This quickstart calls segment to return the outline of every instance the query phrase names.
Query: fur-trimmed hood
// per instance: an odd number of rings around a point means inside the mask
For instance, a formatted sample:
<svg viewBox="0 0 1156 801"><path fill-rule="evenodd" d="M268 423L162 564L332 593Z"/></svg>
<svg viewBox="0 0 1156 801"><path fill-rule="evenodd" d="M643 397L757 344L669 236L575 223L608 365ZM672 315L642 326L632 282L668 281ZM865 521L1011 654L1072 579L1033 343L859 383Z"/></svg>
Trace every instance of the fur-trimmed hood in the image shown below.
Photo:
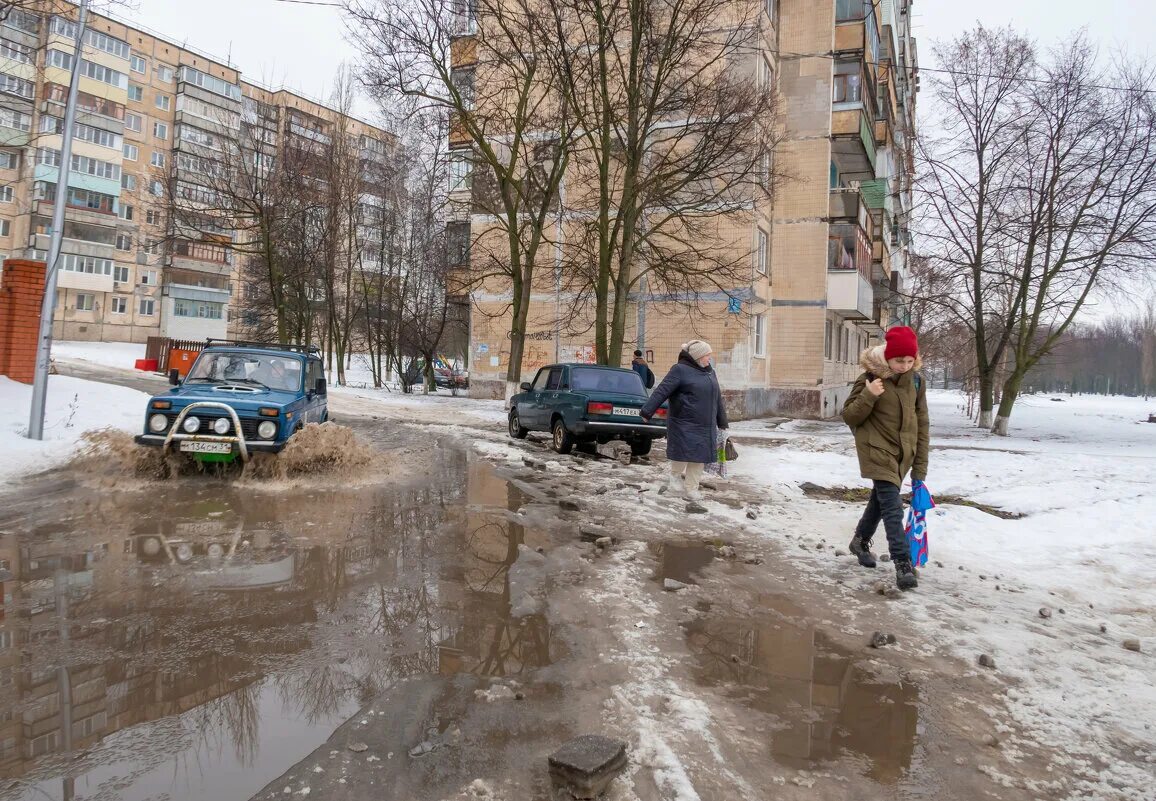
<svg viewBox="0 0 1156 801"><path fill-rule="evenodd" d="M884 355L886 344L879 344L866 349L861 353L860 364L865 372L870 373L879 378L886 379L895 375L888 365ZM922 359L917 354L913 368L913 372L919 372L922 368Z"/></svg>

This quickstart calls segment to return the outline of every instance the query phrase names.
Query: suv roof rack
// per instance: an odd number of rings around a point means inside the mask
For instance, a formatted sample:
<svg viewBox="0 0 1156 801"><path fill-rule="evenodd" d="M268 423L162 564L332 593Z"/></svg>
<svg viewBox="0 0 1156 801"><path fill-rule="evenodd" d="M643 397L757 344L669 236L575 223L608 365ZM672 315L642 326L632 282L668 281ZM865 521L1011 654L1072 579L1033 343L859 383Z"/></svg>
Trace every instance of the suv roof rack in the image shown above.
<svg viewBox="0 0 1156 801"><path fill-rule="evenodd" d="M220 339L206 338L206 348L218 346L239 346L301 353L307 355L320 354L320 349L316 346L312 345L265 343L253 341Z"/></svg>

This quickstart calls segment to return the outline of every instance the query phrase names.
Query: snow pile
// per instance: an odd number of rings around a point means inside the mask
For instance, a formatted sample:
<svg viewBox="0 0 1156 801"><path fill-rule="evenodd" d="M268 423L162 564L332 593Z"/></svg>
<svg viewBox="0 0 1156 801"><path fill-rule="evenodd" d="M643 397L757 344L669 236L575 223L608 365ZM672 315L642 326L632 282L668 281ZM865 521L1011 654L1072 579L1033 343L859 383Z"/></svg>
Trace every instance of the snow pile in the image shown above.
<svg viewBox="0 0 1156 801"><path fill-rule="evenodd" d="M32 388L0 375L0 452L5 456L0 462L0 484L7 484L30 474L44 470L69 460L85 432L109 427L131 432L140 431L149 396L138 391L64 376L49 376L43 441L26 439Z"/></svg>
<svg viewBox="0 0 1156 801"><path fill-rule="evenodd" d="M137 343L116 343L59 341L52 344L52 357L59 361L82 362L103 366L130 370L134 369L136 360L145 358L146 345Z"/></svg>

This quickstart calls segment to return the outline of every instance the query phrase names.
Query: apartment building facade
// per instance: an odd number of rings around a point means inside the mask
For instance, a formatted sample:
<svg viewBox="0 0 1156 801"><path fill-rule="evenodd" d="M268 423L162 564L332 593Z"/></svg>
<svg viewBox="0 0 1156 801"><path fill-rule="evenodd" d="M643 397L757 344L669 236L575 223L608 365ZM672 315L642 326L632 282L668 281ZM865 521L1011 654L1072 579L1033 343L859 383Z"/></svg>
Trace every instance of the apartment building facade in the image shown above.
<svg viewBox="0 0 1156 801"><path fill-rule="evenodd" d="M282 145L298 138L302 120L310 120L307 135L317 141L335 124L378 151L388 139L386 132L287 90L275 90L244 80L236 69L190 48L110 18L90 13L84 40L54 329L57 339L143 342L150 336L196 339L227 336L242 327L244 257L235 248L239 234L229 224L187 224L197 209L217 206L205 166L256 126L268 150L251 156L273 162ZM76 9L46 1L43 14L14 9L0 24L0 255L4 257L46 259L60 165L64 112L74 51Z"/></svg>
<svg viewBox="0 0 1156 801"><path fill-rule="evenodd" d="M772 203L760 204L747 221L726 220L719 224L736 249L750 254L749 278L719 291L702 291L691 306L640 290L631 294L623 365L637 346L660 374L676 361L680 345L695 336L712 342L717 370L735 415L785 414L825 418L838 412L857 373L860 350L880 337L886 327L907 319L903 301L910 244L907 221L910 209L918 61L910 26L912 0L766 0L760 23L761 52L749 58L749 68L778 91L784 138L774 156L784 176ZM522 371L524 377L551 361L592 361L594 335L589 325L573 325L574 298L550 287L548 280L533 288ZM502 396L509 356L510 290L490 280L471 289L470 342L471 384L479 393ZM468 243L477 243L487 221L472 208L469 141L455 137L451 126L450 192L459 201L449 237L468 264ZM478 28L472 5L463 1L453 60L459 85L472 86L477 57L472 42ZM552 245L567 241L563 222L556 232L544 232Z"/></svg>

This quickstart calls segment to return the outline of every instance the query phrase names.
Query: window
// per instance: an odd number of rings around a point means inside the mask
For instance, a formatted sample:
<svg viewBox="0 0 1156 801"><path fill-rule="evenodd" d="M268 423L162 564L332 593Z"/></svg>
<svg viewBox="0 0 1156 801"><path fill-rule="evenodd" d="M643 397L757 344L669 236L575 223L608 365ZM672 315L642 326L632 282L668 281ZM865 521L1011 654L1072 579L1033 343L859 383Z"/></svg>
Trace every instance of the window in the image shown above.
<svg viewBox="0 0 1156 801"><path fill-rule="evenodd" d="M840 103L844 102L853 103L862 103L862 85L861 68L858 61L837 61L834 68L833 102Z"/></svg>
<svg viewBox="0 0 1156 801"><path fill-rule="evenodd" d="M174 78L174 72L173 68L166 65L157 64L156 69L156 75L159 80L165 83L171 83Z"/></svg>
<svg viewBox="0 0 1156 801"><path fill-rule="evenodd" d="M76 172L110 180L121 181L121 169L119 165L84 156L74 154L71 159L71 169ZM38 148L37 153L37 164L59 168L61 161L61 152L52 148Z"/></svg>
<svg viewBox="0 0 1156 801"><path fill-rule="evenodd" d="M165 166L165 153L158 151L153 151L150 159L150 163L153 167L162 168Z"/></svg>
<svg viewBox="0 0 1156 801"><path fill-rule="evenodd" d="M129 86L128 95L128 100L135 102L143 102L143 86L133 84Z"/></svg>
<svg viewBox="0 0 1156 801"><path fill-rule="evenodd" d="M123 89L128 89L128 76L110 68L82 58L80 64L80 73L84 76ZM64 70L71 70L74 57L71 53L51 49L47 51L46 66L58 68Z"/></svg>
<svg viewBox="0 0 1156 801"><path fill-rule="evenodd" d="M850 332L844 327L842 331L842 338L843 342L842 347L844 356L843 361L847 363L851 362L850 336Z"/></svg>
<svg viewBox="0 0 1156 801"><path fill-rule="evenodd" d="M234 84L229 83L223 79L207 74L188 66L180 68L180 80L197 86L208 91L239 101L242 99L240 87Z"/></svg>
<svg viewBox="0 0 1156 801"><path fill-rule="evenodd" d="M11 185L0 187L0 203L12 203L14 199L14 191Z"/></svg>
<svg viewBox="0 0 1156 801"><path fill-rule="evenodd" d="M12 40L0 38L0 57L8 58L21 63L31 63L32 59L32 49L24 45Z"/></svg>
<svg viewBox="0 0 1156 801"><path fill-rule="evenodd" d="M31 131L32 119L30 115L13 110L0 108L0 127L12 128L23 132L27 132Z"/></svg>
<svg viewBox="0 0 1156 801"><path fill-rule="evenodd" d="M160 211L150 209L146 211L146 223L150 225L161 226L162 224L163 217Z"/></svg>
<svg viewBox="0 0 1156 801"><path fill-rule="evenodd" d="M824 334L824 355L825 359L830 360L832 357L832 347L833 343L832 324L830 320L825 321Z"/></svg>
<svg viewBox="0 0 1156 801"><path fill-rule="evenodd" d="M127 252L132 250L132 237L128 234L118 234L116 240L115 248L118 250Z"/></svg>
<svg viewBox="0 0 1156 801"><path fill-rule="evenodd" d="M763 92L770 91L773 87L774 81L773 72L769 62L765 56L759 58L758 89Z"/></svg>
<svg viewBox="0 0 1156 801"><path fill-rule="evenodd" d="M0 151L0 169L17 169L19 162L19 157L18 153L9 151Z"/></svg>
<svg viewBox="0 0 1156 801"><path fill-rule="evenodd" d="M147 70L147 62L142 56L132 55L131 60L131 71L141 74L146 74Z"/></svg>
<svg viewBox="0 0 1156 801"><path fill-rule="evenodd" d="M477 0L454 0L454 11L456 18L456 23L457 33L471 35L477 33Z"/></svg>
<svg viewBox="0 0 1156 801"><path fill-rule="evenodd" d="M120 149L122 145L122 137L116 133L77 122L74 127L74 134L77 139L112 149ZM49 134L61 134L63 130L63 119L49 114L41 114L39 132Z"/></svg>
<svg viewBox="0 0 1156 801"><path fill-rule="evenodd" d="M185 141L211 149L220 150L222 143L218 135L186 124L179 125L178 138Z"/></svg>
<svg viewBox="0 0 1156 801"><path fill-rule="evenodd" d="M130 56L130 49L128 43L90 28L85 31L84 42L94 48L127 60ZM53 16L51 20L51 33L67 39L75 40L77 35L77 23L59 16Z"/></svg>
<svg viewBox="0 0 1156 801"><path fill-rule="evenodd" d="M154 122L153 133L154 138L161 140L166 140L168 136L168 128L167 124L160 122Z"/></svg>
<svg viewBox="0 0 1156 801"><path fill-rule="evenodd" d="M139 301L138 313L142 316L154 316L155 310L155 300L151 299L141 298Z"/></svg>
<svg viewBox="0 0 1156 801"><path fill-rule="evenodd" d="M753 328L754 338L754 355L757 357L766 357L766 335L765 324L766 320L764 314L758 314L754 316L754 324Z"/></svg>
<svg viewBox="0 0 1156 801"><path fill-rule="evenodd" d="M164 195L164 186L162 182L158 180L152 180L150 183L150 193L153 195L159 197Z"/></svg>
<svg viewBox="0 0 1156 801"><path fill-rule="evenodd" d="M646 392L642 380L637 373L610 371L594 368L575 367L571 371L571 380L573 392L592 391L641 396L645 396Z"/></svg>
<svg viewBox="0 0 1156 801"><path fill-rule="evenodd" d="M223 311L224 303L198 302L186 300L175 300L173 311L174 316L219 320L223 318Z"/></svg>
<svg viewBox="0 0 1156 801"><path fill-rule="evenodd" d="M125 128L130 131L141 132L143 128L143 116L131 113L125 113Z"/></svg>
<svg viewBox="0 0 1156 801"><path fill-rule="evenodd" d="M11 230L11 220L5 219L0 221L0 237L6 237L10 236Z"/></svg>
<svg viewBox="0 0 1156 801"><path fill-rule="evenodd" d="M452 71L451 80L461 98L462 108L466 110L472 110L474 107L475 93L474 78L474 68L467 69L457 69Z"/></svg>
<svg viewBox="0 0 1156 801"><path fill-rule="evenodd" d="M199 99L185 94L179 94L177 98L176 111L183 112L188 116L193 116L226 126L231 129L236 129L240 127L240 115L228 111Z"/></svg>
<svg viewBox="0 0 1156 801"><path fill-rule="evenodd" d="M138 146L126 143L123 146L123 156L126 160L137 161L139 157L139 150Z"/></svg>
<svg viewBox="0 0 1156 801"><path fill-rule="evenodd" d="M137 187L137 177L126 173L122 175L122 189L129 191L135 191Z"/></svg>
<svg viewBox="0 0 1156 801"><path fill-rule="evenodd" d="M779 0L765 0L765 9L768 16L772 23L777 23Z"/></svg>
<svg viewBox="0 0 1156 801"><path fill-rule="evenodd" d="M157 270L142 270L140 274L140 284L146 286L155 286L157 282Z"/></svg>
<svg viewBox="0 0 1156 801"><path fill-rule="evenodd" d="M167 95L158 94L155 99L155 104L157 108L166 111L170 110L171 102L171 97Z"/></svg>
<svg viewBox="0 0 1156 801"><path fill-rule="evenodd" d="M32 99L35 95L35 87L32 82L10 75L4 73L0 73L0 93L8 94L27 99Z"/></svg>
<svg viewBox="0 0 1156 801"><path fill-rule="evenodd" d="M760 163L760 185L765 191L770 191L771 187L772 159L772 154L768 151L764 151L761 156Z"/></svg>
<svg viewBox="0 0 1156 801"><path fill-rule="evenodd" d="M847 22L858 21L864 19L866 8L870 0L836 0L836 22Z"/></svg>
<svg viewBox="0 0 1156 801"><path fill-rule="evenodd" d="M94 295L85 293L78 293L75 297L75 309L78 311L92 311L94 307Z"/></svg>
<svg viewBox="0 0 1156 801"><path fill-rule="evenodd" d="M757 229L757 241L755 259L755 269L759 274L766 275L768 263L768 239L766 233L761 229Z"/></svg>
<svg viewBox="0 0 1156 801"><path fill-rule="evenodd" d="M113 272L114 281L122 283L128 283L130 279L130 270L128 266L124 265L114 265Z"/></svg>
<svg viewBox="0 0 1156 801"><path fill-rule="evenodd" d="M134 219L134 206L127 204L121 204L118 215L122 220L131 221Z"/></svg>
<svg viewBox="0 0 1156 801"><path fill-rule="evenodd" d="M450 154L449 188L451 192L470 189L472 184L472 164L469 152L458 151Z"/></svg>
<svg viewBox="0 0 1156 801"><path fill-rule="evenodd" d="M112 276L112 260L74 254L60 254L60 269L64 271L86 274Z"/></svg>
<svg viewBox="0 0 1156 801"><path fill-rule="evenodd" d="M127 309L127 298L117 296L112 298L111 305L111 310L113 314L121 315L126 313Z"/></svg>

